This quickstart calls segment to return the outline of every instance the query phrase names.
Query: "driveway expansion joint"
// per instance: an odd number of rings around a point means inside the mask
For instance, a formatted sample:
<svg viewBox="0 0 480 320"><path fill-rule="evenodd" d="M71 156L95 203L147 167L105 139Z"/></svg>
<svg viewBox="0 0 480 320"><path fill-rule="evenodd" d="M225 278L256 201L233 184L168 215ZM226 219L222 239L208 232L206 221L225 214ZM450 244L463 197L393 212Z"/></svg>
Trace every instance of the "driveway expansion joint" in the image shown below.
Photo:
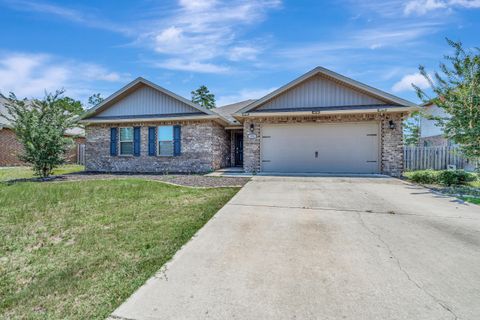
<svg viewBox="0 0 480 320"><path fill-rule="evenodd" d="M387 243L381 236L380 234L375 232L370 228L366 224L361 214L361 212L357 212L360 221L362 226L379 240L387 250L390 256L395 260L396 264L401 272L405 275L408 280L437 303L439 305L453 316L455 320L460 319L455 313L450 306L449 306L443 301L435 296L413 279L407 271L402 265L399 259L393 252L393 251Z"/></svg>

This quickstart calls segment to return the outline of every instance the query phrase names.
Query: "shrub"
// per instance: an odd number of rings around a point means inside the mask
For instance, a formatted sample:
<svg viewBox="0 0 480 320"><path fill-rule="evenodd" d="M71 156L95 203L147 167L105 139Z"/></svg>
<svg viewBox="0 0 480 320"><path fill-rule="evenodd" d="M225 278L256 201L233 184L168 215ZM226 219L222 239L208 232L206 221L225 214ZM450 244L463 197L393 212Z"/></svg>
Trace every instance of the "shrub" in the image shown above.
<svg viewBox="0 0 480 320"><path fill-rule="evenodd" d="M439 171L431 170L419 170L405 173L405 176L410 180L417 183L426 184L441 184L446 186L459 185L465 184L468 182L474 181L477 179L477 175L472 173L467 172L463 170L443 170Z"/></svg>
<svg viewBox="0 0 480 320"><path fill-rule="evenodd" d="M432 184L437 183L437 179L438 171L430 170L417 170L419 171L415 171L409 172L405 174L408 179L414 182L424 184Z"/></svg>
<svg viewBox="0 0 480 320"><path fill-rule="evenodd" d="M437 178L438 179L438 183L445 185L445 186L460 185L476 180L476 175L472 173L467 172L463 170L443 170L445 171L440 171Z"/></svg>

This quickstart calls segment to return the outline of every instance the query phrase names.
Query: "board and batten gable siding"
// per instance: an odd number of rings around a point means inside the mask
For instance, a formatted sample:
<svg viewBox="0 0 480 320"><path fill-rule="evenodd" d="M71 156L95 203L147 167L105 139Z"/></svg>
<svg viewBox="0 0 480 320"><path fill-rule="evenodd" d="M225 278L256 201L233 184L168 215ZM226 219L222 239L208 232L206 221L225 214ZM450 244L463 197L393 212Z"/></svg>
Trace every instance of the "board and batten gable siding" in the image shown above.
<svg viewBox="0 0 480 320"><path fill-rule="evenodd" d="M300 108L330 107L353 106L380 105L387 105L388 103L370 95L341 84L337 82L320 75L316 75L268 101L256 108L255 111Z"/></svg>
<svg viewBox="0 0 480 320"><path fill-rule="evenodd" d="M199 113L200 111L185 103L147 86L141 86L141 87L103 111L96 115L96 117L110 117L119 116L142 115L180 114L191 113Z"/></svg>

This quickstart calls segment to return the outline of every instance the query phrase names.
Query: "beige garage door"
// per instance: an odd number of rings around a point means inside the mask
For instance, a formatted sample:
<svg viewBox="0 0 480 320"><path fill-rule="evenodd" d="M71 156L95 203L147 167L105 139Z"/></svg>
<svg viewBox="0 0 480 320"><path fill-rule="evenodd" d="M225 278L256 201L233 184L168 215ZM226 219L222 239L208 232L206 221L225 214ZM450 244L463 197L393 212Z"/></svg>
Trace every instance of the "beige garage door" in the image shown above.
<svg viewBox="0 0 480 320"><path fill-rule="evenodd" d="M379 169L379 124L371 122L363 123L317 124L299 124L263 125L261 133L261 164L263 172L308 173L322 172L329 173L377 173Z"/></svg>

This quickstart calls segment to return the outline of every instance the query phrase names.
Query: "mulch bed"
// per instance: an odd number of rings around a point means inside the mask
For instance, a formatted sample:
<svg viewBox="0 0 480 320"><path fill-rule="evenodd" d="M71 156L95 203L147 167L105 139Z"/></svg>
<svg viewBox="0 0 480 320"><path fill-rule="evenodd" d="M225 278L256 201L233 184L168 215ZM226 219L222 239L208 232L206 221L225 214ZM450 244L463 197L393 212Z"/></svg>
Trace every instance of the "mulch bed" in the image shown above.
<svg viewBox="0 0 480 320"><path fill-rule="evenodd" d="M46 179L37 178L25 179L19 179L6 181L7 184L22 182L49 182L72 181L76 181L102 179L114 179L137 178L159 181L170 183L183 186L196 187L240 187L246 184L251 179L247 177L214 177L199 175L180 175L147 174L125 173L107 173L85 172L81 172L62 175L52 176Z"/></svg>

